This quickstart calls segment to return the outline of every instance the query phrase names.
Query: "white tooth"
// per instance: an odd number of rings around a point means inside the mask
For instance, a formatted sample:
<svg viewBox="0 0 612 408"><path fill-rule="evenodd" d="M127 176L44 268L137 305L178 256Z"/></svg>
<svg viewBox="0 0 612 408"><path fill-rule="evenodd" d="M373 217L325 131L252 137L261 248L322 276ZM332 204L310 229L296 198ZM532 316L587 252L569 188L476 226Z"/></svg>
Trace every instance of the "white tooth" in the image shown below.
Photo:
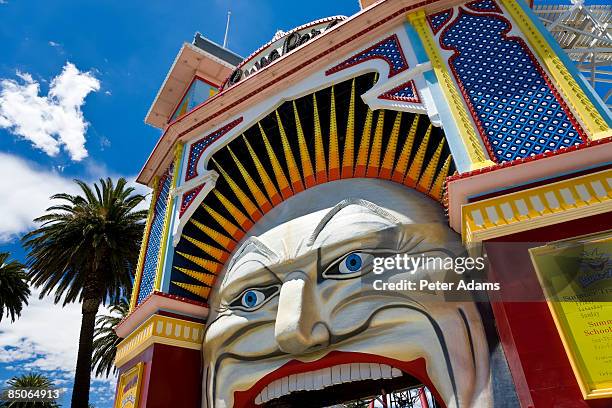
<svg viewBox="0 0 612 408"><path fill-rule="evenodd" d="M371 378L375 380L382 378L380 364L370 364L370 366Z"/></svg>
<svg viewBox="0 0 612 408"><path fill-rule="evenodd" d="M305 374L303 373L299 373L301 374L297 374L296 383L297 384L296 389L298 391L304 390L305 388Z"/></svg>
<svg viewBox="0 0 612 408"><path fill-rule="evenodd" d="M255 400L255 403L258 405L262 404L263 402L261 395L261 394L262 393L258 394Z"/></svg>
<svg viewBox="0 0 612 408"><path fill-rule="evenodd" d="M322 383L323 387L326 387L332 385L332 369L330 368L326 368L322 370L321 369L322 375Z"/></svg>
<svg viewBox="0 0 612 408"><path fill-rule="evenodd" d="M317 390L323 389L323 370L319 370L315 372L314 373L314 389Z"/></svg>
<svg viewBox="0 0 612 408"><path fill-rule="evenodd" d="M282 379L279 379L273 382L275 389L274 393L274 397L277 398L283 395L282 392Z"/></svg>
<svg viewBox="0 0 612 408"><path fill-rule="evenodd" d="M262 401L265 402L269 401L270 398L268 398L268 387L266 386L262 391L260 394L262 398Z"/></svg>
<svg viewBox="0 0 612 408"><path fill-rule="evenodd" d="M331 371L332 383L335 384L341 384L342 382L341 369L341 365L337 365L332 367Z"/></svg>
<svg viewBox="0 0 612 408"><path fill-rule="evenodd" d="M289 376L288 382L288 386L289 392L292 392L297 390L297 385L296 380L297 376L294 374L293 374Z"/></svg>
<svg viewBox="0 0 612 408"><path fill-rule="evenodd" d="M395 377L401 377L402 375L402 374L401 370L400 370L396 368L392 368L392 376Z"/></svg>
<svg viewBox="0 0 612 408"><path fill-rule="evenodd" d="M289 394L289 379L288 377L284 377L283 379L282 377L282 395L286 395Z"/></svg>
<svg viewBox="0 0 612 408"><path fill-rule="evenodd" d="M381 374L383 378L388 379L392 378L391 369L390 365L382 364L380 365L381 369Z"/></svg>
<svg viewBox="0 0 612 408"><path fill-rule="evenodd" d="M309 391L312 390L314 390L314 376L312 372L305 374L305 389Z"/></svg>
<svg viewBox="0 0 612 408"><path fill-rule="evenodd" d="M352 381L351 380L351 375L350 364L342 364L341 367L341 379L343 383Z"/></svg>
<svg viewBox="0 0 612 408"><path fill-rule="evenodd" d="M351 372L351 381L357 381L361 379L360 374L360 364L358 363L352 363L351 366L350 370Z"/></svg>
<svg viewBox="0 0 612 408"><path fill-rule="evenodd" d="M360 376L362 380L369 379L371 378L370 368L368 363L360 363Z"/></svg>

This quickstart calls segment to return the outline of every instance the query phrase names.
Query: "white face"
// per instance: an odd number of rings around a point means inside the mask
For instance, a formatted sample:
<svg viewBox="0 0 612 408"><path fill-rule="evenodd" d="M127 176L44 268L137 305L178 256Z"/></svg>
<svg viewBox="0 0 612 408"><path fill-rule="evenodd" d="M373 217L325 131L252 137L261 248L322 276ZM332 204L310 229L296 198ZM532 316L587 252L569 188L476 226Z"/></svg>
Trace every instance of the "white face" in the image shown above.
<svg viewBox="0 0 612 408"><path fill-rule="evenodd" d="M488 351L479 314L472 302L445 302L442 292L376 291L372 286L373 257L401 254L444 258L461 251L460 238L448 227L439 204L415 191L393 183L367 179L353 179L334 182L315 187L289 199L266 215L251 231L251 236L233 255L211 304L211 313L204 341L204 359L205 365L203 406L213 408L262 406L267 401L294 396L311 401L314 407L332 388L336 393L341 387L363 387L375 380L388 387L402 381L409 385L409 377L427 385L447 407L490 407ZM403 270L390 270L379 276L384 281L396 281L403 278L431 278L431 272L418 271L413 277Z"/></svg>

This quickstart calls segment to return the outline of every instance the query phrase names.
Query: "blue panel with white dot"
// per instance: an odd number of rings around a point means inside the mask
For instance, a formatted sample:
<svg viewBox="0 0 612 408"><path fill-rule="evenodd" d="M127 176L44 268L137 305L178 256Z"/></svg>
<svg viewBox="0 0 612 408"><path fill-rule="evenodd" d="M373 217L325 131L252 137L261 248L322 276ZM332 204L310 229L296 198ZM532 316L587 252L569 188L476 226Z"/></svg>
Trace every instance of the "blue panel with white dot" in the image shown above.
<svg viewBox="0 0 612 408"><path fill-rule="evenodd" d="M153 213L143 266L137 301L137 306L153 292L156 274L158 258L160 252L165 216L172 179L173 166L171 165L166 175L160 180L159 191L153 209Z"/></svg>
<svg viewBox="0 0 612 408"><path fill-rule="evenodd" d="M515 38L506 38L504 33L510 29L510 24L503 19L489 15L474 15L464 12L441 34L440 42L443 47L455 49L457 54L449 59L449 63L471 107L474 118L479 123L492 151L499 162L509 161L583 143L579 133L570 120L561 103L550 88L532 57L524 47L522 41Z"/></svg>
<svg viewBox="0 0 612 408"><path fill-rule="evenodd" d="M398 87L393 89L381 95L380 98L387 99L399 100L417 102L419 101L418 95L416 93L415 89L415 85L413 81L410 81Z"/></svg>
<svg viewBox="0 0 612 408"><path fill-rule="evenodd" d="M442 11L438 13L428 16L429 23L435 35L449 20L452 16L452 10L450 9L448 10Z"/></svg>
<svg viewBox="0 0 612 408"><path fill-rule="evenodd" d="M341 63L326 71L326 76L349 67L360 63L369 59L383 59L388 63L390 68L389 77L393 76L409 67L403 54L399 41L396 35L392 35L369 48L357 54Z"/></svg>
<svg viewBox="0 0 612 408"><path fill-rule="evenodd" d="M476 11L487 12L501 12L501 10L494 0L478 0L466 4L467 7L471 9Z"/></svg>

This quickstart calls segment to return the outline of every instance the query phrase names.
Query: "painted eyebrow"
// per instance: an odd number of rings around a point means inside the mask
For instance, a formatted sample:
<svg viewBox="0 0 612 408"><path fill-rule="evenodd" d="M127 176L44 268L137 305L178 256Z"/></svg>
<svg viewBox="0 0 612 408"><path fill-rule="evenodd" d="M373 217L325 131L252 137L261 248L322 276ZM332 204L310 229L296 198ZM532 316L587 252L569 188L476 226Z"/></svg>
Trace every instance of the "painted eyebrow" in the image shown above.
<svg viewBox="0 0 612 408"><path fill-rule="evenodd" d="M307 242L307 246L312 246L318 236L325 227L333 218L336 214L344 208L350 205L356 205L367 209L385 219L395 224L400 224L399 220L389 212L375 204L366 200L354 198L348 198L341 201L328 211L328 213L322 218L309 238Z"/></svg>
<svg viewBox="0 0 612 408"><path fill-rule="evenodd" d="M276 253L256 237L250 237L242 244L228 265L227 270L231 270L234 265L246 255L252 253L257 253L265 257L271 263L277 262L280 258Z"/></svg>

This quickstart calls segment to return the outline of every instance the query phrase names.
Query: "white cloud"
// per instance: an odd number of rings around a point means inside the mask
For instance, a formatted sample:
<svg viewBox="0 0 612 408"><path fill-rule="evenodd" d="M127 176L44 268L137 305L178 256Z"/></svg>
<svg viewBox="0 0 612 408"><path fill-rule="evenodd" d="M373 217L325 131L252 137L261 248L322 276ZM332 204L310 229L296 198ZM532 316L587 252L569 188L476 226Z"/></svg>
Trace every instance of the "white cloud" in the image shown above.
<svg viewBox="0 0 612 408"><path fill-rule="evenodd" d="M53 47L59 47L62 45L54 41L49 41L48 44Z"/></svg>
<svg viewBox="0 0 612 408"><path fill-rule="evenodd" d="M33 289L28 306L23 309L21 317L15 323L10 323L9 319L3 319L0 323L0 343L2 347L0 351L0 362L18 366L22 369L29 369L39 371L63 371L71 378L75 368L81 319L81 306L77 303L70 304L63 308L53 303L53 298L49 296L39 300L40 289ZM100 313L107 313L106 308L101 308Z"/></svg>
<svg viewBox="0 0 612 408"><path fill-rule="evenodd" d="M50 196L57 193L64 192L72 194L80 193L80 189L71 178L64 177L57 172L36 167L32 164L16 156L0 152L0 174L6 175L0 178L0 191L7 192L0 201L0 243L10 241L34 227L33 219L42 215L51 204ZM92 166L105 173L93 174L88 170L87 182L96 181L101 177L111 177L115 180L119 177L112 174L102 165L97 165L92 161ZM126 177L130 186L136 187L136 193L145 194L149 192L147 188L134 182L135 176ZM139 205L138 209L148 209L148 204L144 202Z"/></svg>
<svg viewBox="0 0 612 408"><path fill-rule="evenodd" d="M78 192L78 187L71 179L63 177L54 172L36 168L31 164L15 156L0 152L0 174L6 175L0 178L0 190L7 192L0 201L0 242L6 242L27 231L34 226L33 219L42 215L51 204L50 195L61 192L74 193Z"/></svg>
<svg viewBox="0 0 612 408"><path fill-rule="evenodd" d="M16 72L21 81L6 79L0 79L0 128L5 128L15 135L30 141L33 145L51 156L56 156L62 146L74 161L80 161L88 155L85 145L85 134L89 124L85 119L81 110L87 95L100 89L100 81L90 72L80 72L74 64L67 62L59 75L52 79L47 96L40 95L40 84L28 73Z"/></svg>

